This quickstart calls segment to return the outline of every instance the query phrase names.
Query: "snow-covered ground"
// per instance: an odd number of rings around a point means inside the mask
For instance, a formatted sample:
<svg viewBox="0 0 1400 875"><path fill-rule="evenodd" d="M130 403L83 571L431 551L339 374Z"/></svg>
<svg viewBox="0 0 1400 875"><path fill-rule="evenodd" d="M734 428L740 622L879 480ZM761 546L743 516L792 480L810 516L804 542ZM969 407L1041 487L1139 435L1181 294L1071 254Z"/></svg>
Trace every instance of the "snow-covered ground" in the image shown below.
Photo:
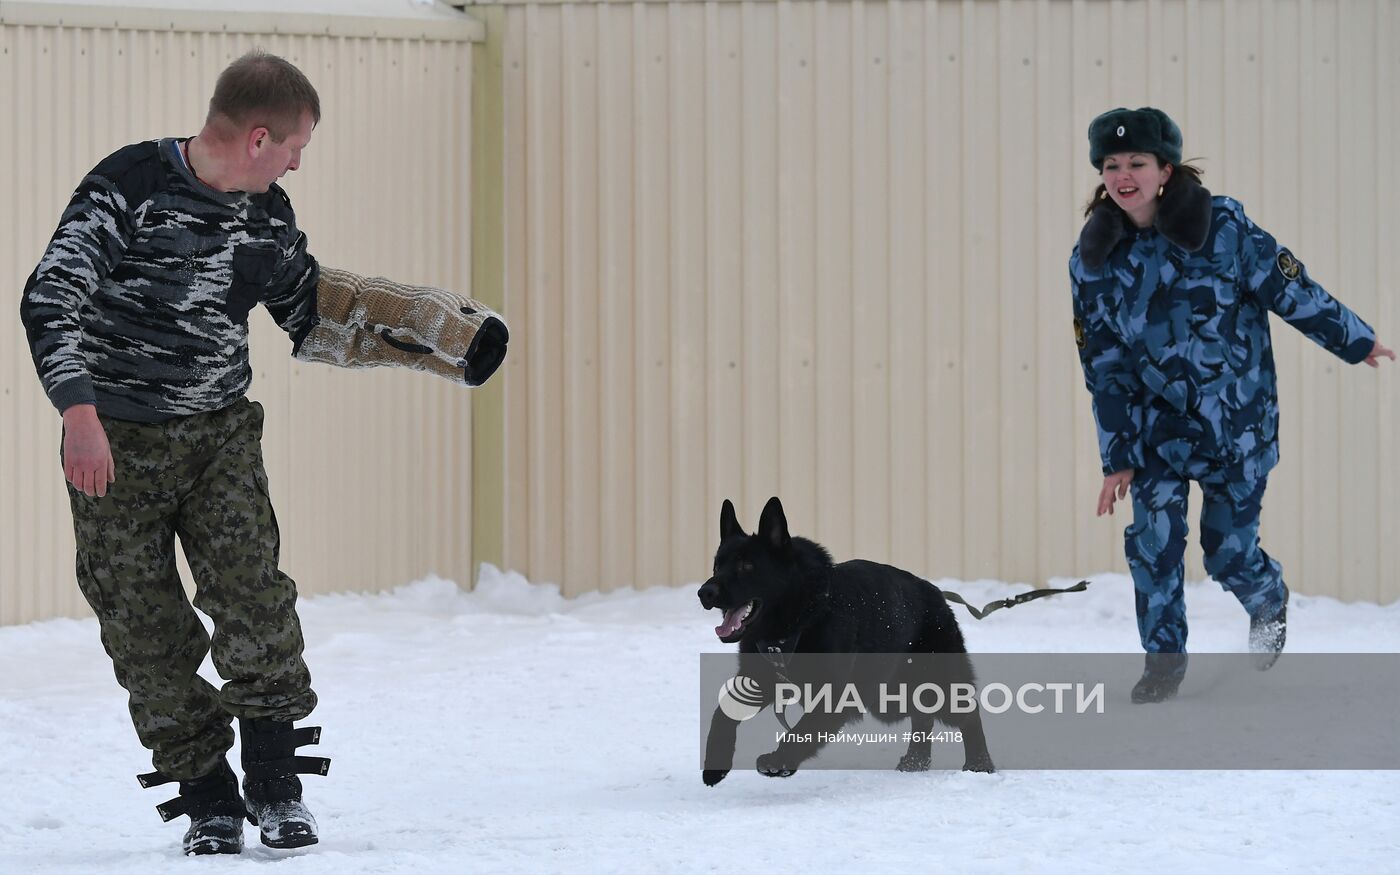
<svg viewBox="0 0 1400 875"><path fill-rule="evenodd" d="M299 852L275 852L260 846L251 827L243 857L187 860L177 850L185 818L163 826L154 810L170 787L142 791L133 776L149 769L92 621L61 620L0 629L0 873L246 871L247 865L276 864L278 873L878 871L893 864L943 872L1242 872L1397 871L1400 859L1400 776L1393 772L1005 772L994 774L807 771L783 781L737 771L715 789L703 787L699 774L699 653L726 650L713 636L717 615L701 612L692 587L561 599L555 589L492 571L471 594L443 580L421 581L382 595L321 596L301 602L308 657L321 702L312 722L325 726L322 745L302 751L334 758L329 778L307 777L307 797L321 824L322 842ZM986 652L1137 651L1129 579L1104 574L1088 592L1041 601L975 621L958 609L970 650ZM1295 595L1290 608L1289 651L1394 651L1400 643L1400 604L1378 607ZM1246 619L1232 598L1210 583L1187 587L1193 651L1243 651ZM995 582L938 582L979 602L1021 589Z"/></svg>

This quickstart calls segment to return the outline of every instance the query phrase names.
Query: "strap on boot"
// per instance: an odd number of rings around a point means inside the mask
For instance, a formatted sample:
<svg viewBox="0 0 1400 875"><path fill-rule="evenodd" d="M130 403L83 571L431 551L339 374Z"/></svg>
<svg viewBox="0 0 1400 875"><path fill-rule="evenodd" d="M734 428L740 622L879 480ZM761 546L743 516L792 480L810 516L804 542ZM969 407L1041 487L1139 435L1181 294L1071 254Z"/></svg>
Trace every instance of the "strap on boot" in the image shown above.
<svg viewBox="0 0 1400 875"><path fill-rule="evenodd" d="M241 817L243 812L243 804L237 793L237 781L226 762L221 762L220 767L206 776L192 781L182 781L160 771L141 774L136 777L142 787L147 789L179 781L180 791L178 796L155 807L164 822L168 822L180 816L191 814L191 808L201 812L217 812L221 809L226 809L225 813ZM228 795L231 788L233 795Z"/></svg>
<svg viewBox="0 0 1400 875"><path fill-rule="evenodd" d="M137 778L143 789L147 789L173 782L176 779L160 771L155 771L138 775Z"/></svg>
<svg viewBox="0 0 1400 875"><path fill-rule="evenodd" d="M244 769L245 774L249 780L260 781L284 777L295 774L318 775L324 776L328 774L330 759L323 757L295 756L276 760L249 763Z"/></svg>
<svg viewBox="0 0 1400 875"><path fill-rule="evenodd" d="M183 794L155 807L163 822L167 822L187 812L189 800ZM136 777L142 788L146 789L174 782L176 779L160 771L155 771L141 774Z"/></svg>
<svg viewBox="0 0 1400 875"><path fill-rule="evenodd" d="M295 748L319 743L321 726L292 729L290 723L273 722L274 731L262 731L263 721L240 721L243 727L244 773L247 780L256 782L303 774L327 776L330 763L330 758L294 755Z"/></svg>

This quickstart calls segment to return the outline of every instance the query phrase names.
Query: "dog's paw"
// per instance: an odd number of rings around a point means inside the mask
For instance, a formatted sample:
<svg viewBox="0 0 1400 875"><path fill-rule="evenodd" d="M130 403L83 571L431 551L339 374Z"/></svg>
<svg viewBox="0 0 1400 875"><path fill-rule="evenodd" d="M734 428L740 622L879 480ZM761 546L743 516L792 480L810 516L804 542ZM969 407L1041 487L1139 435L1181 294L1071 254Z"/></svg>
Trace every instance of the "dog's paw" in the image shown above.
<svg viewBox="0 0 1400 875"><path fill-rule="evenodd" d="M929 771L931 764L931 756L927 753L906 753L900 760L897 766L897 770L905 772L916 772Z"/></svg>
<svg viewBox="0 0 1400 875"><path fill-rule="evenodd" d="M985 757L974 760L970 759L966 760L963 767L963 771L968 771L986 773L994 773L996 770L990 757Z"/></svg>
<svg viewBox="0 0 1400 875"><path fill-rule="evenodd" d="M707 769L702 771L702 779L706 786L713 787L723 780L729 773L729 769Z"/></svg>
<svg viewBox="0 0 1400 875"><path fill-rule="evenodd" d="M776 751L760 755L756 761L757 770L762 774L769 777L789 777L797 771L797 767L787 762L783 756Z"/></svg>

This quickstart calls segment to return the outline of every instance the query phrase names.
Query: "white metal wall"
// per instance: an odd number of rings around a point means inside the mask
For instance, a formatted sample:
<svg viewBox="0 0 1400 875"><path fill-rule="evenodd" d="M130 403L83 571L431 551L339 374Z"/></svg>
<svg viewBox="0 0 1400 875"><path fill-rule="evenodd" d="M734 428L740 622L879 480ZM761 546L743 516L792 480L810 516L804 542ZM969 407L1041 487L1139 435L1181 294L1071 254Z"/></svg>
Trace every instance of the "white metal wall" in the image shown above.
<svg viewBox="0 0 1400 875"><path fill-rule="evenodd" d="M198 132L219 70L255 44L295 61L320 91L324 114L300 170L283 180L318 259L332 266L469 291L471 43L395 36L283 36L224 33L217 18L209 18L209 33L0 23L0 274L9 278L9 314L0 324L0 624L88 612L73 582L72 528L58 456L61 420L40 391L17 315L19 294L80 177L102 157L130 141ZM380 370L355 372L292 362L286 337L261 309L253 320L254 397L268 408L264 450L283 537L283 564L303 593L383 588L433 573L471 583L469 393L428 375Z"/></svg>
<svg viewBox="0 0 1400 875"><path fill-rule="evenodd" d="M506 564L569 591L702 580L708 574L722 498L731 497L750 526L768 495L783 496L794 531L822 539L837 556L886 560L926 575L1028 581L1124 568L1120 530L1128 514L1095 520L1093 503L1101 483L1088 398L1074 351L1066 263L1094 177L1084 136L1091 117L1111 106L1157 104L1179 121L1212 189L1240 198L1257 221L1298 252L1312 273L1394 342L1400 333L1393 293L1397 138L1400 11L1388 0L1072 0L966 0L506 3L506 309L516 330L506 371ZM1295 591L1386 601L1400 597L1400 429L1396 369L1347 368L1279 322L1274 329L1281 386L1283 459L1265 502L1265 545L1283 561ZM1204 577L1193 535L1191 577Z"/></svg>

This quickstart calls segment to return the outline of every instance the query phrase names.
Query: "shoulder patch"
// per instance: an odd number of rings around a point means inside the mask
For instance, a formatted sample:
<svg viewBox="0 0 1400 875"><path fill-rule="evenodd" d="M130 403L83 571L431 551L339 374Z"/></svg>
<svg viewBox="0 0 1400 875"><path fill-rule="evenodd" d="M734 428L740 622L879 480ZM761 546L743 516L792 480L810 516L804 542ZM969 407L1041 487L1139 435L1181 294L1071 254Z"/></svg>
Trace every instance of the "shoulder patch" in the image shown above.
<svg viewBox="0 0 1400 875"><path fill-rule="evenodd" d="M1086 344L1085 332L1082 320L1078 318L1074 318L1073 323L1076 344L1079 349L1083 349Z"/></svg>
<svg viewBox="0 0 1400 875"><path fill-rule="evenodd" d="M266 192L251 196L251 201L275 220L282 222L289 226L296 226L295 213L288 194L280 185L273 183Z"/></svg>
<svg viewBox="0 0 1400 875"><path fill-rule="evenodd" d="M158 142L146 141L124 147L106 157L90 171L89 176L97 176L106 180L108 184L120 191L131 210L166 186L166 172L160 160Z"/></svg>
<svg viewBox="0 0 1400 875"><path fill-rule="evenodd" d="M1287 249L1281 249L1278 254L1276 261L1278 269L1283 276L1288 280L1296 280L1299 276L1303 267Z"/></svg>
<svg viewBox="0 0 1400 875"><path fill-rule="evenodd" d="M292 207L289 195L286 192L279 184L273 183L268 190L268 195L273 196L280 205L290 210Z"/></svg>
<svg viewBox="0 0 1400 875"><path fill-rule="evenodd" d="M116 177L147 162L158 161L159 155L159 146L157 141L142 141L121 148L105 157L93 168L92 173Z"/></svg>

